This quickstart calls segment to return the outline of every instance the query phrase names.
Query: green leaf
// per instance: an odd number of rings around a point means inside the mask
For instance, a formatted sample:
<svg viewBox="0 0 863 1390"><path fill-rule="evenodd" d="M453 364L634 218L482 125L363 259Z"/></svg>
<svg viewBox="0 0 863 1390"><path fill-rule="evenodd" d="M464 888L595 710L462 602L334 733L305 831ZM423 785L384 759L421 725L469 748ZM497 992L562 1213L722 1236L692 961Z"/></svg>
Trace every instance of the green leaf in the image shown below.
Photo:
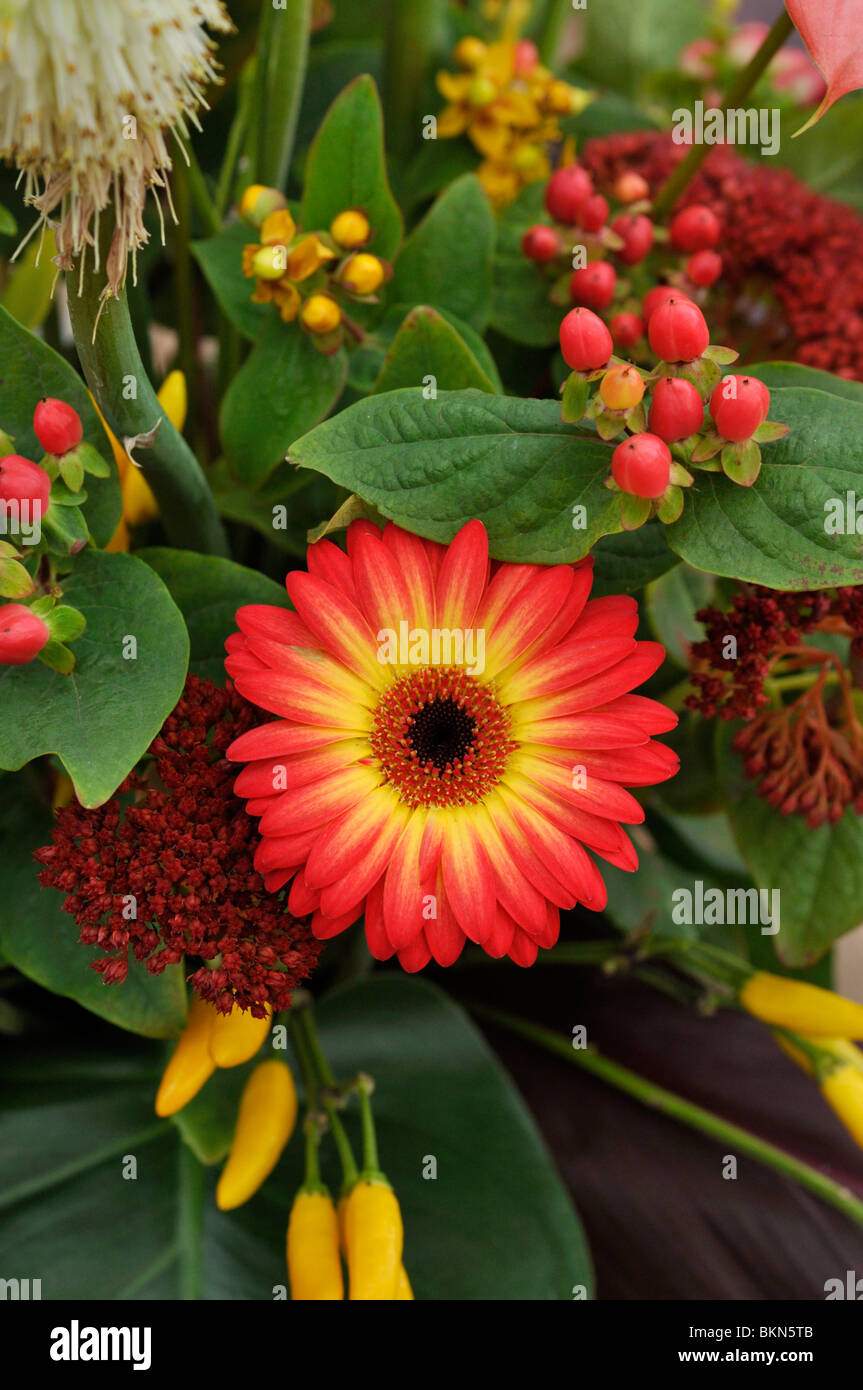
<svg viewBox="0 0 863 1390"><path fill-rule="evenodd" d="M76 555L89 543L90 536L83 509L61 503L57 505L49 505L41 521L43 533L51 551L64 556Z"/></svg>
<svg viewBox="0 0 863 1390"><path fill-rule="evenodd" d="M233 380L221 407L220 428L226 459L235 476L249 487L258 488L286 456L293 442L329 413L343 389L347 370L346 353L342 350L331 356L320 354L297 324L285 324L275 313L264 326L260 339Z"/></svg>
<svg viewBox="0 0 863 1390"><path fill-rule="evenodd" d="M776 361L746 367L746 374L758 378L773 391L778 388L813 389L863 403L863 382L848 380L826 371L818 370L793 362Z"/></svg>
<svg viewBox="0 0 863 1390"><path fill-rule="evenodd" d="M326 231L337 213L353 207L364 209L374 232L367 249L384 260L391 261L400 245L403 230L401 214L389 187L384 153L382 112L376 87L371 76L361 75L349 84L332 105L312 145L306 164L304 190L299 219L303 232Z"/></svg>
<svg viewBox="0 0 863 1390"><path fill-rule="evenodd" d="M791 427L788 436L764 446L762 470L753 488L742 488L720 474L699 472L694 486L688 489L682 518L667 528L668 543L686 562L703 571L788 591L863 583L863 543L857 533L830 535L825 529L831 503L852 491L863 497L863 403L815 390L784 387L771 392L771 416Z"/></svg>
<svg viewBox="0 0 863 1390"><path fill-rule="evenodd" d="M224 684L225 639L236 629L236 609L244 604L267 604L278 607L290 607L284 586L257 572L220 557L204 556L165 547L153 547L136 552L136 557L146 562L159 576L185 619L190 641L190 672L219 685Z"/></svg>
<svg viewBox="0 0 863 1390"><path fill-rule="evenodd" d="M0 1260L5 1268L41 1273L43 1298L271 1299L286 1282L284 1241L290 1206L304 1174L299 1126L274 1174L250 1202L232 1213L217 1212L212 1195L217 1173L202 1170L186 1146L178 1165L179 1126L152 1117L159 1063L150 1051L70 1053L68 1038L60 1032L46 1049L7 1047L3 1055L4 1113L0 1123L0 1188L3 1213ZM484 1040L456 1005L422 980L384 973L326 997L317 1012L323 1046L339 1077L366 1071L375 1078L374 1108L382 1163L399 1196L405 1224L405 1264L419 1300L571 1300L574 1285L592 1292L592 1274L583 1231L526 1106ZM336 1191L341 1178L331 1143L323 1140L323 1178ZM121 1181L124 1154L137 1157L137 1181ZM356 1149L359 1135L355 1103L345 1119ZM437 1179L423 1178L426 1154L437 1158Z"/></svg>
<svg viewBox="0 0 863 1390"><path fill-rule="evenodd" d="M182 618L167 590L150 568L131 555L86 551L78 558L74 572L63 584L63 600L83 613L88 625L75 646L76 669L69 677L53 673L38 663L0 669L0 767L15 769L42 753L56 753L71 776L82 804L93 808L109 798L152 741L182 691L188 660L188 639ZM124 648L129 637L137 642L136 658L124 658Z"/></svg>
<svg viewBox="0 0 863 1390"><path fill-rule="evenodd" d="M622 532L602 537L593 549L594 563L594 576L593 595L621 593L633 593L680 563L679 559L669 547L665 535L665 529L659 522L650 522L633 532Z"/></svg>
<svg viewBox="0 0 863 1390"><path fill-rule="evenodd" d="M790 168L811 189L857 208L863 208L863 193L860 185L863 166L863 97L854 93L829 110L799 139L783 140L777 162ZM784 122L794 118L784 114Z"/></svg>
<svg viewBox="0 0 863 1390"><path fill-rule="evenodd" d="M688 649L693 642L702 640L704 635L702 626L695 618L695 612L710 603L713 587L712 578L685 565L678 565L651 583L646 594L646 606L651 625L658 640L665 646L668 656L687 671L689 666Z"/></svg>
<svg viewBox="0 0 863 1390"><path fill-rule="evenodd" d="M464 522L475 516L486 524L492 556L499 559L543 563L571 562L585 555L600 536L620 529L618 498L604 487L610 455L608 447L562 422L557 402L491 396L477 391L443 392L434 401L425 401L420 390L400 390L356 403L300 440L291 451L291 460L300 466L315 469L375 505L382 514L410 530L437 541L449 541Z"/></svg>
<svg viewBox="0 0 863 1390"><path fill-rule="evenodd" d="M517 343L534 347L546 347L557 343L560 323L565 312L550 300L551 283L543 275L536 265L525 257L521 249L521 239L525 231L536 222L549 220L543 206L544 183L530 184L510 205L501 212L497 220L497 241L494 264L494 277L491 327Z"/></svg>
<svg viewBox="0 0 863 1390"><path fill-rule="evenodd" d="M461 336L436 310L428 306L418 306L407 314L387 354L382 369L374 387L374 395L402 387L421 387L429 376L433 377L435 391L474 388L494 394L494 386Z"/></svg>
<svg viewBox="0 0 863 1390"><path fill-rule="evenodd" d="M9 236L15 236L17 229L17 225L14 215L4 206L0 205L0 235Z"/></svg>
<svg viewBox="0 0 863 1390"><path fill-rule="evenodd" d="M795 814L782 816L755 791L756 783L744 774L741 759L729 746L735 729L726 727L720 731L721 750L718 764L725 793L729 801L729 816L735 839L758 888L780 891L781 929L772 939L779 957L788 966L807 967L829 949L835 940L863 921L863 818L850 806L837 824L810 829L804 817Z"/></svg>
<svg viewBox="0 0 863 1390"><path fill-rule="evenodd" d="M35 781L27 774L5 781L0 804L0 880L4 885L0 900L0 950L20 972L52 992L69 997L93 1013L129 1031L158 1039L176 1035L183 1026L186 1012L186 993L181 966L169 966L161 976L153 976L130 957L128 978L123 985L106 985L89 964L103 955L98 949L80 945L74 918L62 910L63 894L51 888L41 888L38 879L39 867L30 852L51 842L53 819L48 805L36 794Z"/></svg>
<svg viewBox="0 0 863 1390"><path fill-rule="evenodd" d="M242 253L245 245L255 243L257 231L240 220L231 224L215 236L191 243L191 248L209 285L226 316L235 327L248 338L256 341L263 326L277 311L272 304L259 304L251 301L256 281L244 276L242 270Z"/></svg>
<svg viewBox="0 0 863 1390"><path fill-rule="evenodd" d="M84 426L84 437L110 462L110 478L91 480L83 513L96 544L103 547L111 539L121 514L121 496L119 482L107 438L84 383L64 359L45 343L23 327L0 306L0 428L15 438L15 449L26 457L38 459L44 454L32 428L34 408L44 395L63 399L77 410Z"/></svg>
<svg viewBox="0 0 863 1390"><path fill-rule="evenodd" d="M495 232L494 218L486 195L476 175L468 174L458 179L440 196L424 219L404 244L395 266L395 274L387 292L391 303L428 304L440 309L448 309L480 332L486 327L491 312L492 272Z"/></svg>
<svg viewBox="0 0 863 1390"><path fill-rule="evenodd" d="M602 0L601 4L588 4L585 8L586 30L576 68L577 78L589 80L593 84L632 96L642 79L653 77L659 70L674 70L680 52L690 41L703 36L704 20L700 7L681 5L678 0L640 0L636 6L629 0Z"/></svg>

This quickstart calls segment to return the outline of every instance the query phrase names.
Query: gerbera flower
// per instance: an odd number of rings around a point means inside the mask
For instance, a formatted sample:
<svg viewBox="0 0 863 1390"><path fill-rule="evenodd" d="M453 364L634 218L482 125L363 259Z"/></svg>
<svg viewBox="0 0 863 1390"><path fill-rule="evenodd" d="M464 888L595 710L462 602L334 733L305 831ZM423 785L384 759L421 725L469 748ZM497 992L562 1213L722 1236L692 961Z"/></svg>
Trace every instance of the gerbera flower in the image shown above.
<svg viewBox="0 0 863 1390"><path fill-rule="evenodd" d="M489 563L486 529L476 520L465 525L448 548L398 529L355 520L348 530L346 554L326 539L308 549L308 570L286 577L295 613L258 604L240 608L225 665L242 696L280 717L239 737L227 751L231 759L248 763L234 784L263 835L254 863L273 893L292 880L288 903L292 914L311 914L316 937L333 938L364 913L368 947L378 960L396 955L407 970L454 962L467 939L526 966L558 938L560 908L605 906L606 888L590 852L621 868L636 869L638 857L621 824L643 821L643 809L624 786L649 785L674 775L677 755L650 737L675 727L677 717L655 701L629 693L657 669L665 654L659 643L636 641L637 605L629 596L590 599L592 561L552 567Z"/></svg>
<svg viewBox="0 0 863 1390"><path fill-rule="evenodd" d="M97 8L90 0L4 0L0 10L0 158L13 162L25 177L25 199L37 208L44 224L58 208L57 261L64 270L95 238L94 224L104 208L116 208L116 228L107 267L109 289L116 294L125 277L127 257L148 240L142 213L149 188L165 186L164 173L173 165L167 142L168 132L184 133L202 104L205 86L217 78L212 43L202 26L227 31L233 27L220 0L114 0Z"/></svg>

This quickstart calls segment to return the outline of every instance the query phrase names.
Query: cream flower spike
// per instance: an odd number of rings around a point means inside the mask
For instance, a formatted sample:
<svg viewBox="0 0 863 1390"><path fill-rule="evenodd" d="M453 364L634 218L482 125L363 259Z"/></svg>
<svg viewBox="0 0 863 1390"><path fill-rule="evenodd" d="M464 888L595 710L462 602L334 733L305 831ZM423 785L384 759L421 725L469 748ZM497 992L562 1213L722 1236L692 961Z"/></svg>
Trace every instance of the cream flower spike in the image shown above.
<svg viewBox="0 0 863 1390"><path fill-rule="evenodd" d="M58 267L68 270L87 245L93 247L94 264L98 270L98 217L109 206L115 210L116 228L108 257L106 293L117 294L124 281L129 258L149 239L142 216L149 189L167 187L164 175L172 166L167 134L186 134L188 121L197 126L197 108L205 105L204 88L219 79L213 41L202 26L229 33L233 26L220 0L117 0L96 7L91 0L0 0L0 157L18 167L25 182L25 200L41 213L35 228L52 226L56 233Z"/></svg>

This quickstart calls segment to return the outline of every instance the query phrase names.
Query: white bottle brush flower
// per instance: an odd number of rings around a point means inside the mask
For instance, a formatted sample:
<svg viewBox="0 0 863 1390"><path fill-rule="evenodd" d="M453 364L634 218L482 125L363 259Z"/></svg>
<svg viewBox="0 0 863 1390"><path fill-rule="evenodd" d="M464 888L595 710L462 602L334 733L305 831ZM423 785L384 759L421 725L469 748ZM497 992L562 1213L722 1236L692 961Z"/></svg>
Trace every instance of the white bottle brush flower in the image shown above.
<svg viewBox="0 0 863 1390"><path fill-rule="evenodd" d="M0 157L16 165L25 181L25 200L41 213L38 223L55 227L59 267L67 270L89 245L98 267L98 217L109 206L117 222L108 258L106 292L117 293L124 282L128 258L147 241L142 212L149 189L168 186L163 174L171 168L168 134L186 134L189 120L195 125L206 85L218 79L213 42L202 26L227 32L233 27L220 0L113 0L107 5L89 0L0 0Z"/></svg>

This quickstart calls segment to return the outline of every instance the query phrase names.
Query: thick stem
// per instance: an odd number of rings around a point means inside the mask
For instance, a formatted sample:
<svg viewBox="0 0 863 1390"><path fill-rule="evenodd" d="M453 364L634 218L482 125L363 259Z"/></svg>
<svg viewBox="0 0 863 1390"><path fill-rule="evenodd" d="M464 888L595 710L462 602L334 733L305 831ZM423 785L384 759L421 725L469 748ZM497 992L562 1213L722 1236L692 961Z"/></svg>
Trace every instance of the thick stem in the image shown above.
<svg viewBox="0 0 863 1390"><path fill-rule="evenodd" d="M142 364L131 323L125 290L116 298L99 299L104 285L104 270L94 274L90 256L82 277L78 266L70 273L68 302L78 356L88 384L117 439L147 433L161 420L153 446L138 453L143 474L155 494L169 543L178 547L221 555L229 554L225 533L210 489L194 454L163 412Z"/></svg>
<svg viewBox="0 0 863 1390"><path fill-rule="evenodd" d="M755 85L778 50L793 33L793 23L784 9L774 23L761 46L730 88L725 98L724 111L738 107ZM677 166L653 202L652 216L659 222L672 210L683 191L694 177L712 147L702 142L692 146L685 157Z"/></svg>
<svg viewBox="0 0 863 1390"><path fill-rule="evenodd" d="M265 0L259 38L257 68L260 98L258 134L257 181L265 185L283 189L287 180L306 72L311 16L312 0L285 0L285 8L275 9L269 0Z"/></svg>
<svg viewBox="0 0 863 1390"><path fill-rule="evenodd" d="M443 14L442 0L390 0L387 7L384 44L383 89L383 103L387 144L390 152L400 158L406 158L416 146L419 139L419 104L425 96L427 83L438 48Z"/></svg>
<svg viewBox="0 0 863 1390"><path fill-rule="evenodd" d="M614 1086L643 1104L721 1142L730 1151L742 1153L794 1181L840 1211L863 1226L863 1203L848 1190L819 1171L748 1131L657 1085L590 1049L573 1049L571 1040L521 1018L477 1005L473 1010L479 1017L519 1035L556 1054Z"/></svg>

